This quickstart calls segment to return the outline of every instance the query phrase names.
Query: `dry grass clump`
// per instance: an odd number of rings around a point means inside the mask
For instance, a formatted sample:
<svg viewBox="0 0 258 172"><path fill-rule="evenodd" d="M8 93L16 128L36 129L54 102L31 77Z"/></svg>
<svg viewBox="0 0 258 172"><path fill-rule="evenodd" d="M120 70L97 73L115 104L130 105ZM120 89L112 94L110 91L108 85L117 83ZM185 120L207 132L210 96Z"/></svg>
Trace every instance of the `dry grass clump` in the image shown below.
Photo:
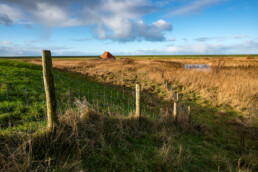
<svg viewBox="0 0 258 172"><path fill-rule="evenodd" d="M60 124L54 131L50 133L43 131L39 131L33 134L20 133L16 133L12 135L0 135L0 171L41 171L58 170L77 171L81 170L82 162L93 154L97 153L101 154L97 156L105 156L104 152L108 145L119 146L124 142L128 136L139 137L144 134L149 133L153 131L153 124L151 121L144 119L141 120L141 127L139 124L139 119L134 117L109 117L98 113L93 109L89 105L86 101L81 102L77 101L76 103L80 108L80 112L71 109L66 111L63 115L59 117ZM92 165L92 169L99 168Z"/></svg>
<svg viewBox="0 0 258 172"><path fill-rule="evenodd" d="M253 59L255 58L251 55L249 55L245 58L248 59Z"/></svg>
<svg viewBox="0 0 258 172"><path fill-rule="evenodd" d="M151 158L153 164L142 166L141 169L157 170L179 168L180 170L189 159L188 152L183 154L181 147L178 154L177 148L173 143L168 141L169 135L176 131L172 118L167 114L163 116L156 122L152 120L144 118L140 119L132 115L128 117L122 116L106 116L95 111L87 101L76 101L79 111L69 109L63 115L59 116L59 124L53 132L39 131L33 134L17 133L10 135L0 135L0 171L50 171L54 170L59 171L79 171L85 169L91 170L102 169L106 169L110 168L114 170L120 170L134 169L135 163L127 162L123 165L119 160L113 160L117 155L111 152L107 153L111 149L132 149L133 151L129 156L133 155L136 162L142 164L142 162L149 163L149 158ZM142 146L150 146L157 147L156 142L164 142L163 146L156 153L156 149L151 149L152 155L155 151L154 157L143 157L138 155L137 151L132 144L138 139L141 141L144 137L151 138L151 143L143 143ZM156 135L161 131L164 132L160 136ZM105 167L101 167L101 163L106 163ZM98 160L91 157L105 158ZM147 153L143 150L137 150L143 153ZM135 140L131 144L131 139ZM125 155L121 155L123 159ZM128 163L131 164L128 168ZM186 155L186 157L180 157Z"/></svg>
<svg viewBox="0 0 258 172"><path fill-rule="evenodd" d="M115 147L120 146L125 142L127 136L141 137L144 132L139 128L141 128L138 124L138 119L131 118L129 119L108 118L95 113L89 113L86 120L82 120L78 115L78 113L72 110L68 110L60 119L60 126L52 133L48 133L42 132L31 135L27 134L19 134L11 136L1 135L0 140L1 140L0 149L0 171L53 171L51 170L60 171L79 171L84 169L84 163L85 163L91 166L86 166L86 169L96 170L101 168L97 162L93 162L91 156L105 157L105 151L111 145ZM146 128L149 124L148 121L143 121ZM108 162L115 164L110 158ZM121 168L125 170L125 166ZM105 160L99 160L100 162Z"/></svg>
<svg viewBox="0 0 258 172"><path fill-rule="evenodd" d="M193 136L177 129L179 128L175 126L173 117L168 113L162 113L157 120L153 120L146 118L139 118L132 116L127 117L119 115L113 116L107 116L95 111L87 101L80 102L77 99L76 104L80 111L71 110L67 110L64 114L59 116L60 125L52 132L39 131L33 134L17 133L10 135L0 135L0 171L85 171L107 171L111 170L124 171L128 170L153 171L185 171L191 169L198 171L206 169L206 171L214 170L219 163L223 170L228 171L237 167L237 162L230 159L226 152L213 153L210 157L210 149L218 149L210 144L201 140L194 134L197 131L193 131ZM241 156L244 163L239 163L239 169L257 169L257 163L254 161L246 161L251 158L255 160L258 156L250 154Z"/></svg>
<svg viewBox="0 0 258 172"><path fill-rule="evenodd" d="M211 66L211 70L216 73L219 73L221 69L225 66L226 61L224 59L220 59L216 61L213 61Z"/></svg>
<svg viewBox="0 0 258 172"><path fill-rule="evenodd" d="M165 68L182 68L183 67L182 63L178 62L169 61L159 60L153 60L154 63L158 64L158 66L161 66Z"/></svg>
<svg viewBox="0 0 258 172"><path fill-rule="evenodd" d="M123 65L132 64L134 64L136 62L132 59L131 59L125 58L127 59L123 59Z"/></svg>

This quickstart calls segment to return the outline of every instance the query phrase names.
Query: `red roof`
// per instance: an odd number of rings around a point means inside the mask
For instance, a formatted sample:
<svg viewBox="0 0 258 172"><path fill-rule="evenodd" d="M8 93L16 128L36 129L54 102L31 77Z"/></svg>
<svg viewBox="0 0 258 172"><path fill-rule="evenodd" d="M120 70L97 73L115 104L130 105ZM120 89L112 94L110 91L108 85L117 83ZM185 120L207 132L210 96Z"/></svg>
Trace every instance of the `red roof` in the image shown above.
<svg viewBox="0 0 258 172"><path fill-rule="evenodd" d="M106 51L106 52L103 53L100 57L103 59L115 59L115 57L110 53Z"/></svg>

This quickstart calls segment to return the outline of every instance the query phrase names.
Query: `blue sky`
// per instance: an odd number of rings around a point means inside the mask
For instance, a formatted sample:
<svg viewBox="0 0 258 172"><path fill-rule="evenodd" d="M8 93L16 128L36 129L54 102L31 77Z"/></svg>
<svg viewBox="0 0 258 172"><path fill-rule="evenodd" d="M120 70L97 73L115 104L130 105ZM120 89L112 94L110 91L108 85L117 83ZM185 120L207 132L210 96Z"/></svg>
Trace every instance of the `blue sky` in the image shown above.
<svg viewBox="0 0 258 172"><path fill-rule="evenodd" d="M39 55L43 49L50 49L54 55L100 55L105 51L109 51L115 55L132 55L169 54L174 55L183 54L258 54L258 0L252 0L151 0L72 0L0 0L0 56L16 56Z"/></svg>

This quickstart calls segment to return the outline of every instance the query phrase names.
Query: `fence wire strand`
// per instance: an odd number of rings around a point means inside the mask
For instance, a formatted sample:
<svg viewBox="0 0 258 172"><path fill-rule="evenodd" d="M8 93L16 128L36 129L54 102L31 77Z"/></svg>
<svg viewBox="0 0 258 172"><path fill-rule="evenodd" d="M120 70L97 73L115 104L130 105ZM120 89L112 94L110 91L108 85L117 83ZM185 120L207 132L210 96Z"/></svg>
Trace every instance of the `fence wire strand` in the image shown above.
<svg viewBox="0 0 258 172"><path fill-rule="evenodd" d="M106 85L102 85L96 82L79 78L73 78L73 76L63 75L56 73L54 75L57 104L58 113L60 114L64 113L67 109L77 109L80 114L80 107L76 106L75 101L77 100L81 102L85 100L89 103L99 112L105 114L126 115L134 114L135 110L135 88L125 88L127 87L116 88ZM19 77L21 81L9 79L12 78L6 74L1 75L0 82L2 88L5 88L5 99L0 99L1 101L6 102L5 110L1 110L1 113L6 112L8 116L7 125L1 124L0 127L3 128L23 125L27 125L28 132L34 131L46 126L46 106L44 82L41 72L28 75L24 69L23 76ZM141 111L144 116L149 116L157 119L160 113L168 114L172 114L173 110L172 101L170 105L164 105L159 99L154 97L154 98L148 101L148 103L142 101L141 106ZM177 105L180 107L178 114L184 116L187 112L187 106L182 102ZM19 115L18 113L25 115L18 118L20 121L15 121L18 117L14 118L11 116ZM14 99L20 100L15 104ZM18 106L22 106L25 105L25 108ZM176 95L173 91L173 95L176 96Z"/></svg>

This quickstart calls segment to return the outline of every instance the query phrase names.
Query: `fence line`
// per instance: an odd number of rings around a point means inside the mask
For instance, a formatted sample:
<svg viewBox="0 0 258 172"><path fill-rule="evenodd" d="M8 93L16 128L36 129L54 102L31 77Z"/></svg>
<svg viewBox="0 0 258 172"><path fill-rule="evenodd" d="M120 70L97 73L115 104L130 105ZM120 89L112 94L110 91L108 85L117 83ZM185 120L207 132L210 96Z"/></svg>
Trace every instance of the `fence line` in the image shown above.
<svg viewBox="0 0 258 172"><path fill-rule="evenodd" d="M187 108L185 109L186 104L180 101L178 93L172 92L176 96L176 109L171 105L164 105L160 99L154 97L150 100L147 100L151 103L145 103L144 99L140 102L139 111L136 107L136 92L135 88L127 88L123 87L120 89L116 89L112 87L100 84L92 81L84 80L80 78L76 79L72 76L55 71L54 76L56 87L56 93L57 107L59 114L63 113L67 109L72 108L76 108L75 100L83 101L84 98L101 112L103 113L128 115L136 113L145 116L149 116L157 118L160 113L169 113L172 115L175 109L177 113L176 116L188 116L190 122L190 113L187 113ZM45 114L47 110L46 106L47 102L44 97L45 92L44 90L43 83L44 78L41 71L37 73L28 75L25 69L23 74L16 74L19 75L23 75L19 80L16 78L12 80L11 74L4 74L5 79L1 81L1 85L5 85L5 98L7 105L0 108L0 113L8 112L8 124L9 128L18 126L26 122L30 123L28 125L29 132L36 131L35 127L38 128L45 126ZM18 122L12 115L17 113L14 109L21 108L20 113L24 113L26 117L21 117ZM25 105L26 109L18 107L18 103L15 103L16 96L20 101L20 106ZM23 84L24 89L22 92L19 84L14 84L17 82ZM12 88L10 95L9 87ZM37 85L32 85L34 81ZM8 127L4 126L5 130ZM173 102L169 103L173 105Z"/></svg>
<svg viewBox="0 0 258 172"><path fill-rule="evenodd" d="M108 107L111 112L123 114L129 114L135 112L135 90L131 89L130 93L125 100L125 91L123 88L122 93L116 91L114 97L114 90L107 86L102 88L99 94L94 87L88 87L82 92L80 84L77 88L71 88L68 81L68 84L65 96L67 100L65 103L67 108L74 107L74 101L77 96L80 101L85 97L87 101L93 104L96 102L101 111L101 106ZM148 108L153 108L160 109L164 112L170 112L175 108L171 108L164 106L160 106L158 100L154 99L154 103L153 107L147 106L143 103L142 108L142 113L145 115L149 115L157 118L158 113L151 110ZM33 106L33 102L29 103L30 102L29 97L30 97L29 90L28 86L27 81L24 84L24 97L23 95L25 101L24 104L27 109L27 111L30 115L29 106ZM58 107L62 113L65 109L62 104L62 93L57 88L58 94L57 98L58 100ZM7 83L6 94L6 98L8 101L7 112L11 112L9 105L9 96L8 85ZM45 99L41 98L42 104L45 107ZM26 76L27 80L31 80L30 79L29 76ZM6 83L10 82L6 78ZM42 94L42 84L40 93ZM57 81L62 78L56 78ZM75 92L75 96L71 95ZM85 90L86 90L87 95L85 94ZM110 101L107 100L110 99ZM86 86L81 86L84 87Z"/></svg>

